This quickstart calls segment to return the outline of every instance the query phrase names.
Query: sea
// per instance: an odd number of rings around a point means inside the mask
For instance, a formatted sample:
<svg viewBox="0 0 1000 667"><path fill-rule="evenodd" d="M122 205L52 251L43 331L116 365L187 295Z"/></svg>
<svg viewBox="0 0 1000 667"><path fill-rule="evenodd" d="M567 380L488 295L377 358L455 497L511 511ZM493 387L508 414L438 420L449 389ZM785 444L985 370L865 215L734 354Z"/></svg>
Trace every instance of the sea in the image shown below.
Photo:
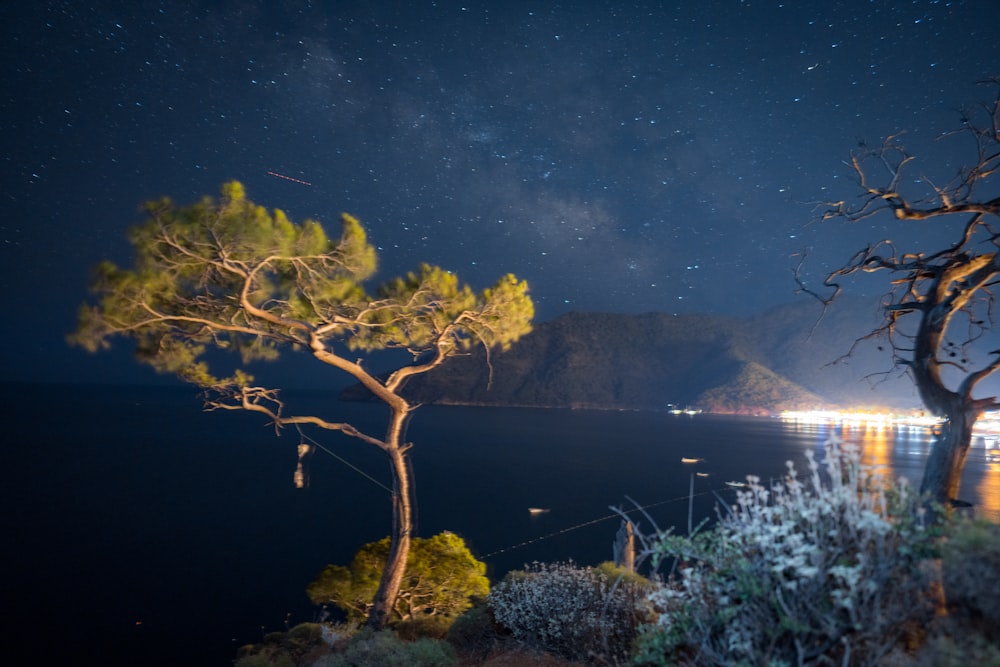
<svg viewBox="0 0 1000 667"><path fill-rule="evenodd" d="M203 410L196 392L190 388L39 384L11 384L0 386L3 411L3 531L6 664L64 664L75 661L106 665L231 665L240 646L262 640L264 635L318 617L304 590L328 563L348 564L359 547L390 533L389 467L379 449L335 432L286 428L280 433L254 413ZM918 484L932 438L927 429L868 425L841 426L787 422L779 419L644 412L423 406L414 413L407 430L417 501L417 536L428 537L446 530L462 536L494 582L531 562L571 561L585 566L612 559L612 545L626 511L643 533L673 527L678 534L717 516L735 497L729 482L783 477L787 460L805 471L809 450L821 457L830 436L861 444L867 462ZM288 406L379 435L384 427L385 410L374 404L340 402L333 393L288 392ZM983 441L976 440L965 471L962 494L980 513L1000 517L1000 464L987 463ZM292 480L302 442L317 445L305 462L308 485L297 489Z"/></svg>

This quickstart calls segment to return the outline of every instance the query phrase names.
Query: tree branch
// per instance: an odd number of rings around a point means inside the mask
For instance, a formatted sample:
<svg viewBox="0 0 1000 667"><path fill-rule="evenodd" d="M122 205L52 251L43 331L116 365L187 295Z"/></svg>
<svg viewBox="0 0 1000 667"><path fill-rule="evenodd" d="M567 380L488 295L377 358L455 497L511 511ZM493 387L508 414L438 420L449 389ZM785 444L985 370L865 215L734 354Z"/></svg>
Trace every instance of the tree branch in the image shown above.
<svg viewBox="0 0 1000 667"><path fill-rule="evenodd" d="M259 387L213 387L212 389L224 397L232 399L237 403L228 403L221 399L206 399L207 409L242 410L264 414L279 428L287 425L310 424L326 430L338 431L384 450L388 450L388 445L383 441L363 433L349 423L341 422L331 422L312 415L283 416L284 403L277 398L276 390Z"/></svg>

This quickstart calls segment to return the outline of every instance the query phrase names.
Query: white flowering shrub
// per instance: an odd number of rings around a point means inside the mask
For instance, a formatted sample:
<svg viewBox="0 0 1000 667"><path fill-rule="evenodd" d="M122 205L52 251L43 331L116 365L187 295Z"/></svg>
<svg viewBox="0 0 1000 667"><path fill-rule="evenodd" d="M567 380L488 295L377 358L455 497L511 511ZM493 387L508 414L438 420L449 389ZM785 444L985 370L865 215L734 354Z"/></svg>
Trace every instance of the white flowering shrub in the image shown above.
<svg viewBox="0 0 1000 667"><path fill-rule="evenodd" d="M921 504L904 480L892 483L860 463L859 449L834 441L827 443L826 457L821 464L807 451L809 473L803 481L790 461L785 481L766 486L753 476L715 528L686 538L667 532L652 536L650 553L656 566L673 565L666 582L649 596L658 614L657 622L643 629L637 663L667 665L875 665L918 620L930 612L928 595L917 564L930 546L931 535L923 528Z"/></svg>
<svg viewBox="0 0 1000 667"><path fill-rule="evenodd" d="M595 660L607 664L616 664L628 660L639 625L650 618L646 599L649 583L636 577L628 578L609 577L606 571L567 563L534 563L524 571L512 572L490 592L487 603L497 623L510 631L514 638L531 648L559 654L571 660Z"/></svg>

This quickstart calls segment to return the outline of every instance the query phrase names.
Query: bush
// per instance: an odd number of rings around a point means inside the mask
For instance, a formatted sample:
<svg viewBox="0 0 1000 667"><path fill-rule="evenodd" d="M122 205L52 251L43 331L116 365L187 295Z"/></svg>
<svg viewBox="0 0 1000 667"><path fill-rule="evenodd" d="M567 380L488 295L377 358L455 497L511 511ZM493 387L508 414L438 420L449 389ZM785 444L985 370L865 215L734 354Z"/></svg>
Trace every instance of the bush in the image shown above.
<svg viewBox="0 0 1000 667"><path fill-rule="evenodd" d="M446 639L457 650L459 654L476 662L482 662L508 635L504 629L500 628L493 617L491 611L486 606L480 605L472 608L456 619L448 630Z"/></svg>
<svg viewBox="0 0 1000 667"><path fill-rule="evenodd" d="M439 639L444 638L455 619L451 616L433 615L427 615L400 622L392 626L398 637L405 641L411 641L422 638Z"/></svg>
<svg viewBox="0 0 1000 667"><path fill-rule="evenodd" d="M616 565L613 561L606 561L594 567L595 573L602 575L613 585L624 583L629 584L640 589L648 592L654 589L654 583L647 578L633 571L629 570L624 567Z"/></svg>
<svg viewBox="0 0 1000 667"><path fill-rule="evenodd" d="M286 632L273 632L266 635L261 644L243 646L239 651L237 659L234 664L238 667L293 667L301 662L307 654L322 643L323 626L315 623L303 623L291 628Z"/></svg>
<svg viewBox="0 0 1000 667"><path fill-rule="evenodd" d="M916 564L930 549L931 535L922 528L920 501L903 480L893 485L860 463L859 450L829 441L822 466L807 452L810 473L808 483L801 481L790 461L785 481L767 488L751 476L746 490L738 491L736 503L713 530L686 537L673 536L669 531L651 537L654 563L674 565L667 582L649 596L659 616L656 624L643 629L638 661L659 665L875 665L918 622L931 614L927 587Z"/></svg>
<svg viewBox="0 0 1000 667"><path fill-rule="evenodd" d="M420 627L434 627L437 634L443 635L450 621L472 606L472 600L489 593L489 581L485 575L486 565L475 558L459 535L446 531L430 538L413 538L398 596L390 612L390 623L394 626L402 622L413 623L414 628L405 632L420 633ZM390 540L387 536L380 541L367 544L358 551L349 567L331 564L307 587L307 595L316 605L333 604L346 612L350 620L359 621L368 617L388 556ZM433 621L421 621L428 617L439 617Z"/></svg>
<svg viewBox="0 0 1000 667"><path fill-rule="evenodd" d="M607 662L627 661L639 625L645 620L645 592L639 583L624 581L610 581L607 575L592 568L577 567L570 563L543 564L535 563L524 571L512 572L489 594L488 604L498 624L510 630L514 638L531 648L556 653L572 660L600 657Z"/></svg>
<svg viewBox="0 0 1000 667"><path fill-rule="evenodd" d="M1000 624L1000 525L983 520L966 521L958 520L942 550L942 576L945 593L948 604L957 607L956 611L965 613L989 626Z"/></svg>
<svg viewBox="0 0 1000 667"><path fill-rule="evenodd" d="M500 653L491 656L481 664L481 667L582 667L584 663L570 661L565 658L549 653L519 649Z"/></svg>
<svg viewBox="0 0 1000 667"><path fill-rule="evenodd" d="M295 667L296 663L291 656L284 652L270 648L258 652L242 655L233 663L237 667Z"/></svg>
<svg viewBox="0 0 1000 667"><path fill-rule="evenodd" d="M453 649L446 642L425 638L410 642L402 641L391 631L374 632L364 629L352 637L342 651L324 656L312 664L316 667L447 667L457 664Z"/></svg>
<svg viewBox="0 0 1000 667"><path fill-rule="evenodd" d="M915 662L915 667L1000 667L1000 646L997 641L960 626L942 628L921 650ZM990 634L995 634L994 628Z"/></svg>

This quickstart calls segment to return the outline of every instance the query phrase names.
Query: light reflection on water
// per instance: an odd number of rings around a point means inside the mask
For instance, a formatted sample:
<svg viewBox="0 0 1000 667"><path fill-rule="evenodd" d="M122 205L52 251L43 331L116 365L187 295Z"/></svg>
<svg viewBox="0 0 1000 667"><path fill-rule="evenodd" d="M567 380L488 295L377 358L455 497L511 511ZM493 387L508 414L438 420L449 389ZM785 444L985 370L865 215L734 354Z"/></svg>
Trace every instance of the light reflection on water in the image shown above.
<svg viewBox="0 0 1000 667"><path fill-rule="evenodd" d="M984 462L985 470L975 488L977 496L980 500L983 515L988 516L995 521L1000 521L1000 462Z"/></svg>
<svg viewBox="0 0 1000 667"><path fill-rule="evenodd" d="M878 423L848 422L841 424L815 424L796 422L787 422L788 427L801 434L812 433L816 449L821 450L833 433L845 442L861 444L863 462L892 477L905 477L913 486L919 486L934 437L930 429L924 427ZM963 500L973 503L977 515L1000 521L1000 462L990 462L987 457L987 442L981 437L975 435L964 470L960 495Z"/></svg>

